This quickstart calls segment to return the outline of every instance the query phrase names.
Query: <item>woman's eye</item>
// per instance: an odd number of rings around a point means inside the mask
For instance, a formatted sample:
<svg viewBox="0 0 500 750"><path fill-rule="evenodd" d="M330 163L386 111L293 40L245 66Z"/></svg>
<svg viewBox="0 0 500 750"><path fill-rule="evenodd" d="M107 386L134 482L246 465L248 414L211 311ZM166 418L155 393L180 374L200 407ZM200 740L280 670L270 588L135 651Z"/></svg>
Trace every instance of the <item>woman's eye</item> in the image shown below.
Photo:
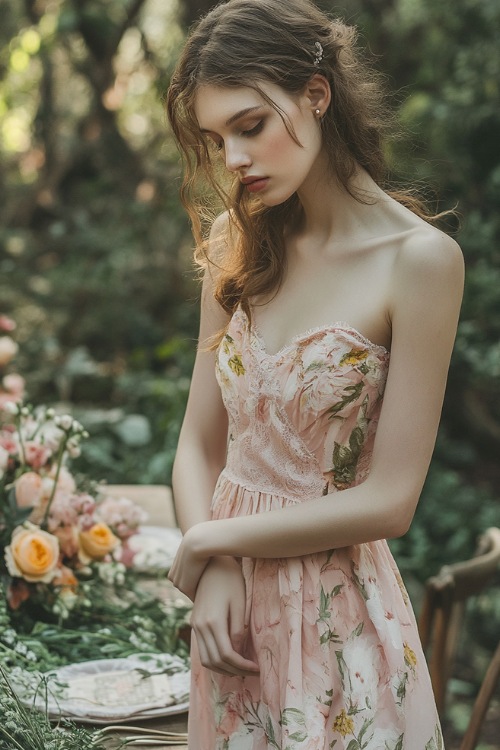
<svg viewBox="0 0 500 750"><path fill-rule="evenodd" d="M261 120L252 128L247 130L243 130L241 134L246 137L251 137L256 135L261 132L264 122L265 121Z"/></svg>

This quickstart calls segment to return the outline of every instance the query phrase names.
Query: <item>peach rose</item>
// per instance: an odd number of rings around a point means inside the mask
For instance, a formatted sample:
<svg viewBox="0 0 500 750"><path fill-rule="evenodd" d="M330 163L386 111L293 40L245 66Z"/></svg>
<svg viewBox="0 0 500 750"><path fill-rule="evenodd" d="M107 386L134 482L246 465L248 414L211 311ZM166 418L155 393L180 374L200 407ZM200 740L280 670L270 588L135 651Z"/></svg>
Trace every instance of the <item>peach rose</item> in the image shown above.
<svg viewBox="0 0 500 750"><path fill-rule="evenodd" d="M81 531L79 536L80 546L80 558L82 562L87 563L92 560L100 560L113 550L119 544L119 540L112 532L107 524L100 522L95 524L85 531Z"/></svg>
<svg viewBox="0 0 500 750"><path fill-rule="evenodd" d="M56 569L59 559L59 542L55 536L44 531L32 524L27 523L23 526L17 527L13 532L10 545L5 548L5 560L10 574L14 577L19 577L31 582L41 582L50 583L56 573Z"/></svg>
<svg viewBox="0 0 500 750"><path fill-rule="evenodd" d="M16 500L18 507L23 508L36 507L40 502L43 496L43 488L42 477L35 472L26 472L19 477L15 483L15 490Z"/></svg>

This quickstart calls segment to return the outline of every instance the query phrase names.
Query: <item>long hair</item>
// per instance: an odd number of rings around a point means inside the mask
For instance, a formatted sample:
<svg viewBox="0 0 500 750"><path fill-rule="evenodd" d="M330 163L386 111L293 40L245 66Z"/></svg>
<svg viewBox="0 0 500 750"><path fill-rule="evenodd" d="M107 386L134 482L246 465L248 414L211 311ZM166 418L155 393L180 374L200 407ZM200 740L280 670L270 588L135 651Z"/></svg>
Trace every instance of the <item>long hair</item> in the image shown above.
<svg viewBox="0 0 500 750"><path fill-rule="evenodd" d="M211 262L218 266L214 296L229 315L240 303L250 319L249 300L253 297L278 291L285 268L285 229L294 225L302 211L296 193L280 205L267 207L244 189L237 177L222 173L207 140L202 137L194 111L194 98L199 85L252 88L284 118L283 114L259 86L259 82L275 83L291 96L301 93L315 72L324 75L330 84L333 99L321 120L322 137L332 174L353 197L362 202L368 199L353 189L352 178L359 164L382 189L387 176L384 142L392 124L385 101L381 75L366 65L356 49L356 29L338 20L331 20L309 0L229 0L220 4L201 19L191 32L173 75L166 99L168 117L185 163L181 199L190 217L197 248L195 258L202 265ZM210 210L210 195L219 197L218 207L228 210L230 239L227 252L216 260L207 256L207 229L215 215ZM422 203L410 192L386 192L424 219L431 220ZM323 49L322 60L317 59L317 41Z"/></svg>

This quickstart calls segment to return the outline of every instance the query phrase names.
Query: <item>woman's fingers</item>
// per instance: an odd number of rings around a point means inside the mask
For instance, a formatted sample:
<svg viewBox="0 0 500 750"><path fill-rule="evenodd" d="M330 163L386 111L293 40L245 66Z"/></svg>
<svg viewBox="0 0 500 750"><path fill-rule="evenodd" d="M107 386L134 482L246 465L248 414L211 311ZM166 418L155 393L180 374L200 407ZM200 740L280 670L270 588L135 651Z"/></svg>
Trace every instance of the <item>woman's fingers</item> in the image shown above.
<svg viewBox="0 0 500 750"><path fill-rule="evenodd" d="M235 650L227 633L223 632L221 628L213 630L209 628L197 628L195 632L197 640L201 663L207 668L225 675L234 676L234 675L245 676L254 675L258 673L259 669L256 663L244 657Z"/></svg>

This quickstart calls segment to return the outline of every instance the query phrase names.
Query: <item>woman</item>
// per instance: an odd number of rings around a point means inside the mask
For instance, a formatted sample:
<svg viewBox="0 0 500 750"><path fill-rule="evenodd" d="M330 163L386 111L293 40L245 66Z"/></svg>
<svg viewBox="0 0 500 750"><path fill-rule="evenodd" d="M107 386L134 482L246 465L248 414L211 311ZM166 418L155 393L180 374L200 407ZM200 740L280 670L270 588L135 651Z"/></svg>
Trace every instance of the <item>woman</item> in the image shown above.
<svg viewBox="0 0 500 750"><path fill-rule="evenodd" d="M185 535L170 575L175 585L193 599L193 672L189 732L191 750L341 750L428 750L442 747L441 732L411 607L385 539L405 534L411 522L433 450L462 293L463 265L458 245L432 225L412 196L383 191L382 105L377 78L356 58L354 30L327 18L308 0L231 0L210 12L191 33L172 80L167 100L170 123L188 163L182 195L191 216L205 271L202 295L200 342L173 474L177 513ZM193 188L198 175L204 174L229 209L214 222L208 243L202 241L203 208L207 202L206 182L196 195Z"/></svg>

